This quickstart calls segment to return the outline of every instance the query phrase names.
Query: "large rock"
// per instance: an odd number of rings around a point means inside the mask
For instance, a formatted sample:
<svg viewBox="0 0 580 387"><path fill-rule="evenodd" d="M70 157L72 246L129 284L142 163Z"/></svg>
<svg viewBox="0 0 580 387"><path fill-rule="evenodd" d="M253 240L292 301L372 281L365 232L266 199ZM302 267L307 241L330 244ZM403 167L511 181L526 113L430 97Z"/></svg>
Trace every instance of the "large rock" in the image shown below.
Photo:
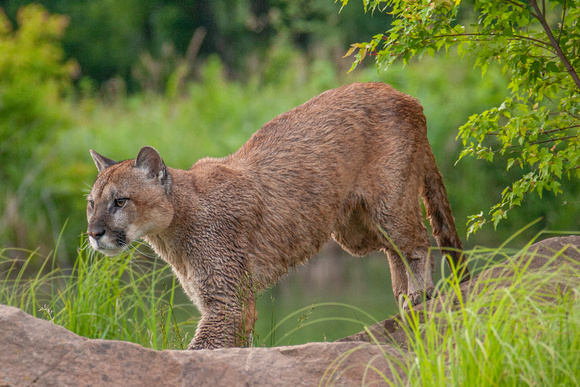
<svg viewBox="0 0 580 387"><path fill-rule="evenodd" d="M35 318L15 308L0 305L0 386L24 386L33 384L45 386L88 386L109 385L118 386L253 385L314 385L330 383L337 385L379 384L387 379L393 381L392 371L401 372L395 363L406 355L407 339L400 326L400 318L395 317L373 325L370 329L377 340L404 349L396 350L388 345L371 345L366 331L332 343L312 343L304 345L272 348L233 349L193 351L154 351L131 343L116 341L92 340L80 337L47 321ZM481 273L480 277L500 278L498 286L508 285L515 269L523 263L529 264L528 270L549 270L567 265L578 265L580 261L580 236L552 238L530 246L527 253ZM479 292L474 280L462 285L462 291L468 293ZM441 298L428 301L435 309ZM562 252L554 261L548 261L555 252Z"/></svg>
<svg viewBox="0 0 580 387"><path fill-rule="evenodd" d="M399 359L401 354L386 346L380 347L358 342L348 343L312 343L304 345L272 348L238 348L218 350L186 351L156 351L128 342L86 339L50 322L35 318L14 307L0 306L0 386L24 386L33 384L43 386L180 386L193 385L197 386L278 385L318 385L321 381L341 385L360 385L380 381L382 376L373 371L373 366L380 370L386 378L391 378L390 367L383 351Z"/></svg>

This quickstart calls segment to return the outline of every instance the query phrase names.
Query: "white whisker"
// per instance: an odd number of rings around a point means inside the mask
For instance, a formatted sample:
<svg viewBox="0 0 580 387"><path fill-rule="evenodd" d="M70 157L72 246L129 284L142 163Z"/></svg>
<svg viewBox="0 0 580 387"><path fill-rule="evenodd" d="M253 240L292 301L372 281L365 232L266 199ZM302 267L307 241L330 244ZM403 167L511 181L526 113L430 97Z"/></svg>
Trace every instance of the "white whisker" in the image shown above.
<svg viewBox="0 0 580 387"><path fill-rule="evenodd" d="M139 249L140 246L144 246L148 247L148 245L144 243L139 241L140 242L135 242L135 251L136 251L143 256L151 259L155 259L156 257L156 255L154 254L146 253L140 250Z"/></svg>

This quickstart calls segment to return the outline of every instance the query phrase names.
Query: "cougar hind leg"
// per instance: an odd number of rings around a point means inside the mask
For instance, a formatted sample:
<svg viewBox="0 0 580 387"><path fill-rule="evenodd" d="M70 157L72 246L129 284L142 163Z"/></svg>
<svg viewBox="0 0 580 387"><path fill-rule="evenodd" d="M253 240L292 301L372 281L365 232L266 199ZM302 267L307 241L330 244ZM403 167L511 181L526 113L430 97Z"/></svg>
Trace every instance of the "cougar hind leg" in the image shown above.
<svg viewBox="0 0 580 387"><path fill-rule="evenodd" d="M391 273L393 291L396 299L406 308L416 305L432 297L434 286L433 282L434 260L429 248L429 239L427 231L422 222L422 218L418 201L417 206L413 210L405 212L407 216L403 219L392 216L383 216L379 218L379 224L382 229L381 233L383 237L383 250L387 256ZM407 300L402 296L407 295Z"/></svg>
<svg viewBox="0 0 580 387"><path fill-rule="evenodd" d="M434 270L434 260L428 246L422 244L407 252L398 248L394 249L392 245L384 249L388 259L391 274L392 288L396 299L405 308L416 305L432 297L434 286L432 277Z"/></svg>
<svg viewBox="0 0 580 387"><path fill-rule="evenodd" d="M408 284L407 269L405 263L397 253L389 250L385 250L388 259L390 272L391 276L391 283L393 292L398 304L403 304L404 300L404 296L406 296L408 291Z"/></svg>
<svg viewBox="0 0 580 387"><path fill-rule="evenodd" d="M417 305L433 297L434 284L433 283L434 259L428 247L426 248L416 249L409 260L408 283L408 288L407 293L408 299L403 302L403 307L407 309L411 306Z"/></svg>

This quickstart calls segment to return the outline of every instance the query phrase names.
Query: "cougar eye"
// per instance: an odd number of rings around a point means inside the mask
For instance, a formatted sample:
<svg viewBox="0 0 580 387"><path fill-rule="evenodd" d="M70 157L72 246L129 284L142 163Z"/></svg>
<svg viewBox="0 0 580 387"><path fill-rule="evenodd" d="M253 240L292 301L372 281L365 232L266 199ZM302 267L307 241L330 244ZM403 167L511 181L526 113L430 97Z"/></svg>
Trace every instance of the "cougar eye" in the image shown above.
<svg viewBox="0 0 580 387"><path fill-rule="evenodd" d="M124 207L124 206L129 199L127 198L119 198L114 200L114 205L119 208Z"/></svg>

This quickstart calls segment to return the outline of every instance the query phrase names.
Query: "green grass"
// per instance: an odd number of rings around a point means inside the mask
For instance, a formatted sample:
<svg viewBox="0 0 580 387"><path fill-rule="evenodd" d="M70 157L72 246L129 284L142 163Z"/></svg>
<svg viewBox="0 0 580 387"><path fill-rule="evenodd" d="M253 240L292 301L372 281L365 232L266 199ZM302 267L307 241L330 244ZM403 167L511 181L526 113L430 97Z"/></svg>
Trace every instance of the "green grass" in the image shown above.
<svg viewBox="0 0 580 387"><path fill-rule="evenodd" d="M17 307L34 316L44 318L77 334L89 338L131 341L155 349L186 349L191 337L184 331L192 331L196 321L178 320L177 315L183 307L174 304L178 286L169 268L157 260L134 259L130 252L113 258L103 256L86 249L79 250L74 266L70 269L58 268L54 255L40 258L36 252L29 252L28 258L23 261L9 258L13 249L0 250L0 281L0 303ZM29 264L43 258L44 263L34 276L27 276Z"/></svg>
<svg viewBox="0 0 580 387"><path fill-rule="evenodd" d="M580 384L580 263L565 258L562 265L536 271L528 270L529 261L521 260L527 249L516 250L478 248L468 252L470 261L487 262L481 269L492 266L504 268L514 275L501 277L481 276L475 283L480 292L464 294L460 293L458 279L452 276L441 280L437 286L445 296L437 303L438 309L421 309L403 313L404 328L409 344L408 351L400 350L405 361L392 361L403 369L395 381L386 381L392 385L431 386L515 386L526 385L549 386L571 386ZM550 263L562 256L562 251L558 251L548 258ZM496 266L499 258L509 261L504 266Z"/></svg>

